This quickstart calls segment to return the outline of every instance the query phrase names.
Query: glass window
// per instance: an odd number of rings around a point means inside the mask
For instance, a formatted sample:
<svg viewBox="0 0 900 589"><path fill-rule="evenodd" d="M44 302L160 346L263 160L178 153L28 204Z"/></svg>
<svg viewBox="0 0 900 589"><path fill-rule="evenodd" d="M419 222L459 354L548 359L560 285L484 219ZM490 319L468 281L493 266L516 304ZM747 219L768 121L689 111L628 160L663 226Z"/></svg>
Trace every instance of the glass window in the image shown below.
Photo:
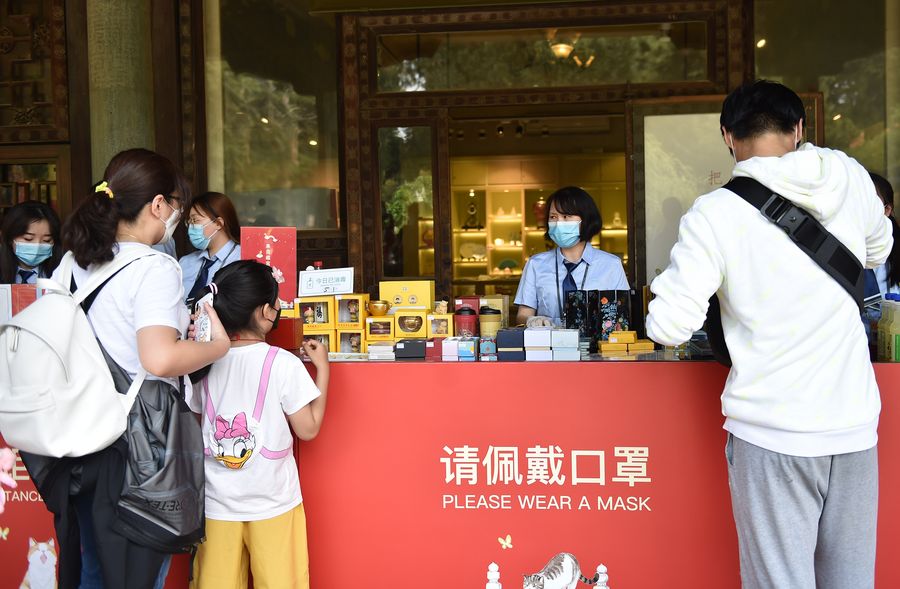
<svg viewBox="0 0 900 589"><path fill-rule="evenodd" d="M888 176L896 189L900 180L900 25L900 3L886 0L865 0L849 3L836 0L796 0L789 2L774 0L756 0L755 5L755 59L757 76L781 82L798 92L821 91L824 96L826 145L846 152L872 171ZM811 20L809 15L822 15Z"/></svg>
<svg viewBox="0 0 900 589"><path fill-rule="evenodd" d="M568 28L454 32L382 35L377 38L378 88L379 92L401 92L556 87L632 83L654 83L678 81L701 81L709 79L707 68L707 31L705 22L681 22Z"/></svg>
<svg viewBox="0 0 900 589"><path fill-rule="evenodd" d="M388 277L412 277L435 276L435 241L433 207L433 153L432 129L428 127L393 127L378 129L378 157L380 194L382 205L382 248L383 276Z"/></svg>
<svg viewBox="0 0 900 589"><path fill-rule="evenodd" d="M204 5L208 173L210 190L223 192L233 199L243 225L296 226L299 230L339 228L338 196L339 192L336 39L334 15L309 15L308 0L277 4L263 0L206 0Z"/></svg>
<svg viewBox="0 0 900 589"><path fill-rule="evenodd" d="M56 173L56 163L35 163L33 164L0 164L0 215L8 208L16 204L30 200L36 200L50 205L54 210L59 211L58 193Z"/></svg>

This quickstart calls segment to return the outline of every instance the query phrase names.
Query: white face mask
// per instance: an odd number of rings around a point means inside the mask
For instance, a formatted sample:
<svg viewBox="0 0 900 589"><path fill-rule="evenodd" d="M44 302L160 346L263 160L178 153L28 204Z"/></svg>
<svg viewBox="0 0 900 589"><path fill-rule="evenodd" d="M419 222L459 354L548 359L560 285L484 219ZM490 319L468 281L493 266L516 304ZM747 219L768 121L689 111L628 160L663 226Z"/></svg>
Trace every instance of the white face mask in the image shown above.
<svg viewBox="0 0 900 589"><path fill-rule="evenodd" d="M164 223L165 231L161 239L157 243L157 245L165 244L170 241L175 230L176 229L181 216L181 211L173 208L164 198L164 201L168 207L172 209L173 213L164 221L160 220Z"/></svg>

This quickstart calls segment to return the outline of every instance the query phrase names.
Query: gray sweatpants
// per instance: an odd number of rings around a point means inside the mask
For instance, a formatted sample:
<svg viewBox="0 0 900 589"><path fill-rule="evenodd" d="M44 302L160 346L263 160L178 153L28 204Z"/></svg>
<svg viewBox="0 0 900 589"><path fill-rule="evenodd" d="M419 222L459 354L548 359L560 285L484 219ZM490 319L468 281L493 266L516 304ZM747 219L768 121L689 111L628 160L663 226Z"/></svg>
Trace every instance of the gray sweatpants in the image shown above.
<svg viewBox="0 0 900 589"><path fill-rule="evenodd" d="M877 446L861 452L811 458L786 455L763 449L729 434L726 448L733 512L738 534L742 584L745 589L861 589L874 587L878 487Z"/></svg>

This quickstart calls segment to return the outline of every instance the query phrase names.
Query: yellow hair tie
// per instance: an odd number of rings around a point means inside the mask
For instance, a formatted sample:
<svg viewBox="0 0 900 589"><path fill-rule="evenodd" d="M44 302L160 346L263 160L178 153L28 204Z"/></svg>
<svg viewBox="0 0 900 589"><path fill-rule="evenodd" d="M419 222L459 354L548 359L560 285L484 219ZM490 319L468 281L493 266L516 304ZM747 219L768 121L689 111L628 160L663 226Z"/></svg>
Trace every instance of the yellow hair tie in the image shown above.
<svg viewBox="0 0 900 589"><path fill-rule="evenodd" d="M113 191L109 187L107 181L103 181L95 187L95 192L105 192L111 200L114 196Z"/></svg>

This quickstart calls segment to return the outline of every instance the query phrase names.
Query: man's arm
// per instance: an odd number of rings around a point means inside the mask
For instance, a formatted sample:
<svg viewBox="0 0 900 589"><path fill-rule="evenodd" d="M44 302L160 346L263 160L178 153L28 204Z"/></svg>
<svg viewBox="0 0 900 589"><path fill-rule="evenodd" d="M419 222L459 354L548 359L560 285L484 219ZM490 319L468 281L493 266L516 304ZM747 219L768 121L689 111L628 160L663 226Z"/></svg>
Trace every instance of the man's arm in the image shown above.
<svg viewBox="0 0 900 589"><path fill-rule="evenodd" d="M718 290L723 280L724 262L717 247L715 237L708 220L693 207L681 218L678 240L671 252L669 267L651 283L651 290L656 297L650 302L646 327L648 336L655 341L664 345L677 345L688 341L694 332L701 328L706 318L709 298Z"/></svg>

